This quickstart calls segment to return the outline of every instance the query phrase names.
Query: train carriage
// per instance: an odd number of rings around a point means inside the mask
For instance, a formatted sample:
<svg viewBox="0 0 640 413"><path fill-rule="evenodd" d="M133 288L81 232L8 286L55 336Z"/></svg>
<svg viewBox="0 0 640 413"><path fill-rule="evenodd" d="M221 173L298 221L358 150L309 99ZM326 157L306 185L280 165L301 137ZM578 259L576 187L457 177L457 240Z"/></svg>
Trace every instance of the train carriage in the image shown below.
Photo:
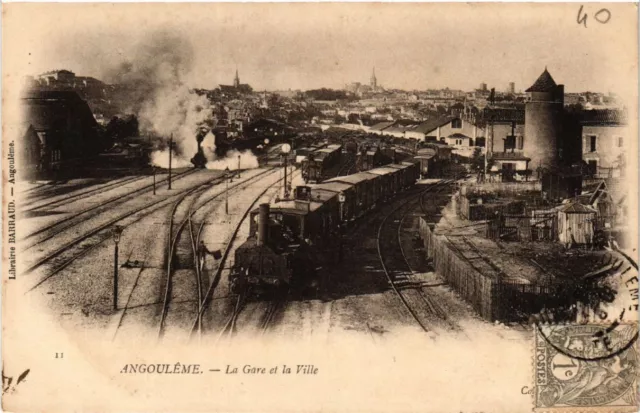
<svg viewBox="0 0 640 413"><path fill-rule="evenodd" d="M309 183L320 183L326 178L327 170L338 164L341 158L342 146L335 144L313 151L307 155L306 159L302 160L302 175L304 180Z"/></svg>
<svg viewBox="0 0 640 413"><path fill-rule="evenodd" d="M346 183L338 182L324 182L324 183L315 185L310 188L311 192L318 190L322 190L331 191L339 195L342 194L344 197L344 202L342 203L341 220L344 221L349 221L356 218L357 205L356 200L356 190L354 186Z"/></svg>
<svg viewBox="0 0 640 413"><path fill-rule="evenodd" d="M399 175L399 170L395 168L387 167L383 167L379 168L375 168L367 172L379 176L378 182L380 183L380 192L385 199L392 195L397 191L398 185L398 180L397 175Z"/></svg>
<svg viewBox="0 0 640 413"><path fill-rule="evenodd" d="M350 153L354 155L357 155L358 151L358 145L357 141L353 140L349 140L344 144L344 148L343 152L346 153Z"/></svg>
<svg viewBox="0 0 640 413"><path fill-rule="evenodd" d="M433 175L434 169L435 164L437 160L436 151L431 148L422 148L424 149L419 149L417 155L413 158L420 163L420 176L425 177Z"/></svg>
<svg viewBox="0 0 640 413"><path fill-rule="evenodd" d="M307 147L300 147L295 150L296 162L295 160L296 164L302 165L307 158L309 154L313 152L315 150L314 149Z"/></svg>
<svg viewBox="0 0 640 413"><path fill-rule="evenodd" d="M397 170L396 183L397 181L396 191L400 191L406 187L407 177L408 172L407 169L408 169L406 165L396 163L394 164L385 165L388 167Z"/></svg>
<svg viewBox="0 0 640 413"><path fill-rule="evenodd" d="M393 164L387 165L388 167L395 168L401 171L399 181L400 189L406 188L414 184L419 178L419 163L406 161L398 164Z"/></svg>
<svg viewBox="0 0 640 413"><path fill-rule="evenodd" d="M405 187L408 187L416 183L420 178L420 163L413 159L411 161L407 161L400 163L407 166L407 178L405 183Z"/></svg>
<svg viewBox="0 0 640 413"><path fill-rule="evenodd" d="M355 189L357 202L356 216L360 216L369 209L376 203L380 193L380 183L375 179L378 176L367 172L361 172L356 174L338 177L327 180L327 182L340 182L353 185Z"/></svg>

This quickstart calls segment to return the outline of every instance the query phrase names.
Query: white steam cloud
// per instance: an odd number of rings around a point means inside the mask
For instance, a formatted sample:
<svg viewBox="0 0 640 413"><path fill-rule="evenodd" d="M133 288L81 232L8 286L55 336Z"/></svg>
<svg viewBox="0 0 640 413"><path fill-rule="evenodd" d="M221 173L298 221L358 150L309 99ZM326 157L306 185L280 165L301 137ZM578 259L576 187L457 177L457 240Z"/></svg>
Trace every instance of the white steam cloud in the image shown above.
<svg viewBox="0 0 640 413"><path fill-rule="evenodd" d="M154 33L141 42L137 47L132 58L106 74L109 81L119 86L126 96L127 110L136 114L142 131L156 138L155 144L156 148L151 155L151 164L165 168L169 166L169 141L172 137L175 145L172 155L172 167L192 167L190 160L198 151L196 136L201 127L210 129L214 126L213 115L213 106L206 96L200 96L190 91L185 82L185 77L192 70L193 58L193 48L187 40L169 32L162 31ZM217 169L229 159L235 159L237 168L237 153L229 153L224 159L217 159L215 152L215 138L210 131L204 139L208 142L203 144L203 151L212 169ZM259 166L257 161L251 152L241 153L241 164L243 169Z"/></svg>
<svg viewBox="0 0 640 413"><path fill-rule="evenodd" d="M215 152L216 147L215 142L215 136L210 132L205 135L202 144L203 151L208 160L210 160L206 165L206 169L219 170L223 170L227 168L230 170L245 169L251 169L256 168L259 166L257 158L249 151L242 151L232 150L227 152L225 157L223 158L216 157Z"/></svg>

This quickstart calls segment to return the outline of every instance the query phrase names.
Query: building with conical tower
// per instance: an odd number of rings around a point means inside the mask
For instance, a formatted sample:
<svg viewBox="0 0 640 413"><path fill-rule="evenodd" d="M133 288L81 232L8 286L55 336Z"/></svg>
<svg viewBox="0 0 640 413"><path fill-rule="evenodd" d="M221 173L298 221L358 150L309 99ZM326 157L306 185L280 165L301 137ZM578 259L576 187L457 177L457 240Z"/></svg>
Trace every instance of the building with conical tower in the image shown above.
<svg viewBox="0 0 640 413"><path fill-rule="evenodd" d="M560 150L564 145L561 143L564 119L564 85L557 85L546 68L540 76L526 91L528 95L525 107L524 152L531 160L530 167L534 170L539 167L548 168L557 167L562 154Z"/></svg>

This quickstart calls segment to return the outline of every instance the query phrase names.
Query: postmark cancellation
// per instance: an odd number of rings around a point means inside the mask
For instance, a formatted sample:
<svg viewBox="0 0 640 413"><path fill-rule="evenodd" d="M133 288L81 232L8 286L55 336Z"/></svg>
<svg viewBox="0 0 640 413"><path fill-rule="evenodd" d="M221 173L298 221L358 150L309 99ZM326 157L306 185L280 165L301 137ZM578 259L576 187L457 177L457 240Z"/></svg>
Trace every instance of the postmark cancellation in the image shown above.
<svg viewBox="0 0 640 413"><path fill-rule="evenodd" d="M580 412L588 411L607 412L638 412L638 377L637 324L629 323L613 324L615 325L586 324L540 325L534 330L534 378L535 388L533 404L535 412Z"/></svg>

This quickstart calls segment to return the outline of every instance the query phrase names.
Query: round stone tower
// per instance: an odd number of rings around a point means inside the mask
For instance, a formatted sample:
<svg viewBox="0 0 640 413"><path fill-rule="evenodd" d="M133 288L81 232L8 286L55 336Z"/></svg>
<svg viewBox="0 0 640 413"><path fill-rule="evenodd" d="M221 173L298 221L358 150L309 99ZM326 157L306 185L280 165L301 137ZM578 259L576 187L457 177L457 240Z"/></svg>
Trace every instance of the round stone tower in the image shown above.
<svg viewBox="0 0 640 413"><path fill-rule="evenodd" d="M559 157L558 150L561 146L560 142L562 131L563 119L564 85L557 85L545 67L545 70L531 87L526 90L528 97L525 107L525 119L524 142L523 150L525 155L530 158L530 169L535 170L539 167L554 167L558 165Z"/></svg>

